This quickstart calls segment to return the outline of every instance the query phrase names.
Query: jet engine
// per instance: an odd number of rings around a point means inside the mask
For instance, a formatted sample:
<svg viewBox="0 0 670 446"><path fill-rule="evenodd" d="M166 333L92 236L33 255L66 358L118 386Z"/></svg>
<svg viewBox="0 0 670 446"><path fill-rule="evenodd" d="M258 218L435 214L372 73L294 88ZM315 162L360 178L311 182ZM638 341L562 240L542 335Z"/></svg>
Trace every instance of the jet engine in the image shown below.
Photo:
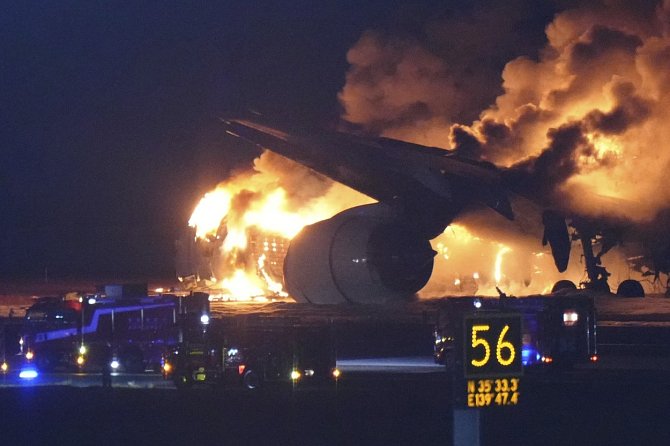
<svg viewBox="0 0 670 446"><path fill-rule="evenodd" d="M397 213L393 207L379 203L347 209L331 218L306 227L291 241L284 263L284 279L286 291L298 302L309 302L317 304L358 303L382 303L409 298L426 284L432 272L434 252L427 238L419 233L411 220Z"/></svg>

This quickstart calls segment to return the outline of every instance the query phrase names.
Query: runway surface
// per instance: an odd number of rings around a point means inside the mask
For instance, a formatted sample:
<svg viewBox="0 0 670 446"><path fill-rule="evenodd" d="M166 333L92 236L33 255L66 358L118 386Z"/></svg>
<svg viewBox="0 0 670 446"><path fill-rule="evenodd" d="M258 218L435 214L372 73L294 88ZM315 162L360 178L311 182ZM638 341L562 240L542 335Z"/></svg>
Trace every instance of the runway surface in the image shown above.
<svg viewBox="0 0 670 446"><path fill-rule="evenodd" d="M173 445L213 444L350 445L449 445L452 437L452 393L446 373L352 373L333 386L311 388L271 387L253 393L241 388L212 389L195 388L184 391L167 388L148 388L117 385L107 390L93 384L89 387L61 386L10 387L0 388L0 430L4 444L34 445L71 443L81 445L97 444L122 445L168 444ZM620 445L631 444L662 445L670 442L670 427L666 419L670 406L667 373L622 371L578 371L553 374L527 375L522 378L519 406L481 410L482 445Z"/></svg>
<svg viewBox="0 0 670 446"><path fill-rule="evenodd" d="M0 432L4 444L36 445L61 443L126 445L143 444L237 444L402 445L409 444L438 445L450 444L452 433L452 391L448 373L432 361L430 333L431 319L430 305L411 304L387 308L366 308L351 316L350 309L340 310L342 321L351 318L368 321L344 339L347 349L337 361L344 374L337 385L318 387L269 387L253 393L237 386L222 389L195 388L182 392L156 374L114 375L112 389L102 389L100 374L45 374L30 382L6 375L0 383ZM665 418L670 409L670 354L670 301L664 298L616 299L598 299L600 355L598 363L546 373L527 373L522 379L521 401L519 406L484 410L481 417L482 445L565 445L670 444L670 425ZM287 304L248 306L215 304L212 311L216 315L268 313L315 319L333 317L331 310L298 307Z"/></svg>

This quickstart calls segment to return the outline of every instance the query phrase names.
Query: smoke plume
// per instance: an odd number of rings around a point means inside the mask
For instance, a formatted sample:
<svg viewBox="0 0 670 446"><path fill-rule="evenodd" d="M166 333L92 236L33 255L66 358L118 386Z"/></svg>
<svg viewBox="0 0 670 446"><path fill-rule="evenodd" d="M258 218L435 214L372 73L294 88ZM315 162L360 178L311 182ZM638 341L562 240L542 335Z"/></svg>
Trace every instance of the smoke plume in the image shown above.
<svg viewBox="0 0 670 446"><path fill-rule="evenodd" d="M543 39L520 43L509 25L523 21L523 2L514 2L489 9L482 3L471 12L468 20L455 16L438 19L426 25L424 34L405 38L381 31L367 32L347 55L351 66L340 96L345 119L378 134L457 151L464 156L492 162L504 169L504 176L517 191L530 198L537 198L570 214L635 223L658 230L670 212L670 188L666 187L670 161L670 24L670 0L630 2L619 0L573 2L546 22ZM507 256L514 256L516 282L526 287L540 267L541 247L516 240ZM449 271L467 271L466 275L441 280L452 288L466 277L484 277L481 259L472 258L468 268L450 266ZM619 263L618 280L631 273L621 252L612 251L604 261L609 266ZM459 246L445 234L433 245ZM493 245L484 249L501 254L501 246ZM504 54L508 58L499 66L494 59ZM467 229L482 232L476 221ZM522 250L537 258L529 261ZM577 272L584 267L569 267Z"/></svg>
<svg viewBox="0 0 670 446"><path fill-rule="evenodd" d="M511 168L510 177L519 182L519 188L549 196L572 212L610 214L636 221L652 220L670 200L670 188L665 187L665 174L670 165L670 129L666 124L670 115L670 0L634 2L616 1L591 2L556 14L545 30L546 42L542 48L518 47L529 52L515 54L502 68L502 83L491 73L496 63L482 63L494 52L516 41L496 34L510 30L504 24L520 19L512 10L478 10L469 22L449 20L429 24L424 39L401 39L374 32L366 33L348 55L351 67L340 98L345 110L345 119L362 125L375 132L415 142L459 150L461 154ZM493 18L502 19L502 27L493 27Z"/></svg>
<svg viewBox="0 0 670 446"><path fill-rule="evenodd" d="M420 32L403 30L366 32L346 56L351 66L347 76L347 82L338 96L345 109L344 120L363 125L373 133L414 142L445 147L448 143L451 126L455 123L469 123L502 92L500 84L500 71L506 62L512 58L538 49L536 34L541 34L541 30L530 18L538 12L538 3L526 0L514 0L505 2L472 2L472 8L461 11L438 14Z"/></svg>

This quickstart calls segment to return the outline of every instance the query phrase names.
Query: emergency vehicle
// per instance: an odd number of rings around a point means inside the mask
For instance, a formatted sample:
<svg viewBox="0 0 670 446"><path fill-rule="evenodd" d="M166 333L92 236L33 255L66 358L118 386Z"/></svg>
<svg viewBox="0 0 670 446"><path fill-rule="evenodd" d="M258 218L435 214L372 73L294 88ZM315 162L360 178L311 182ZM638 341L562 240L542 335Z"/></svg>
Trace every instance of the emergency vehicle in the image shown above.
<svg viewBox="0 0 670 446"><path fill-rule="evenodd" d="M135 293L110 295L102 294L82 295L75 299L60 297L39 297L34 304L28 308L20 330L19 355L23 362L22 368L32 368L36 371L99 371L109 364L113 370L130 372L159 371L164 351L170 346L177 345L183 335L180 321L208 316L209 308L206 294L200 293L185 296L169 295L148 296L145 291L142 296Z"/></svg>
<svg viewBox="0 0 670 446"><path fill-rule="evenodd" d="M185 340L167 353L163 363L164 378L173 380L177 387L188 387L198 384L241 386L253 390L272 383L289 383L293 385L324 384L337 381L341 373L336 367L336 358L332 336L328 327L311 326L292 324L282 325L282 321L239 326L231 321L217 320L219 324L208 331Z"/></svg>
<svg viewBox="0 0 670 446"><path fill-rule="evenodd" d="M455 339L463 333L458 333L459 325L456 320L457 315L484 313L494 311L521 315L522 321L522 365L528 369L546 366L560 367L597 361L596 324L596 315L593 299L586 294L578 292L572 295L553 295L516 298L511 297L487 298L481 297L447 299L440 304L437 322L434 333L434 362L451 366Z"/></svg>

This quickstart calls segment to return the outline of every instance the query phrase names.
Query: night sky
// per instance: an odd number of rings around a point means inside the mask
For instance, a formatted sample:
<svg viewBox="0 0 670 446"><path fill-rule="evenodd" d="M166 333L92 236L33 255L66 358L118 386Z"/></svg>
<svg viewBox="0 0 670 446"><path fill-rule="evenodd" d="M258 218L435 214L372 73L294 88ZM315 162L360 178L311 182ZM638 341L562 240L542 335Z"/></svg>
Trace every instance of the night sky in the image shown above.
<svg viewBox="0 0 670 446"><path fill-rule="evenodd" d="M41 277L47 268L50 277L91 277L96 275L171 276L174 270L174 241L183 229L198 198L235 169L249 165L256 154L232 138L226 138L217 117L251 109L325 126L337 121L342 112L337 96L344 84L348 65L345 55L367 29L379 29L418 34L426 21L440 15L466 15L476 2L415 2L361 1L189 2L102 2L64 0L56 2L17 2L3 8L0 18L0 155L0 278ZM531 25L519 30L541 41L543 28L551 16L552 8L545 6Z"/></svg>

